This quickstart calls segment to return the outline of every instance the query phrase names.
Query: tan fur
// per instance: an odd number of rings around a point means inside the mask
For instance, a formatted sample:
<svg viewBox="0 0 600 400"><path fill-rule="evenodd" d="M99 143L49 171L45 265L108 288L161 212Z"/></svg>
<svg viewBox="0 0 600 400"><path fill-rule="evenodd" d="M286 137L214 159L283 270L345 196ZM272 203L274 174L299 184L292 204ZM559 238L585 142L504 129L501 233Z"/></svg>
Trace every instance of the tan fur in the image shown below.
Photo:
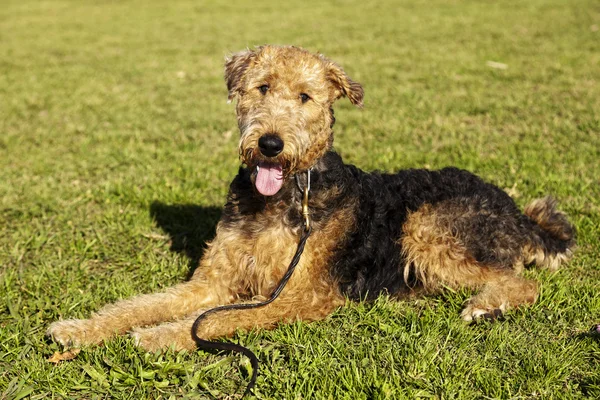
<svg viewBox="0 0 600 400"><path fill-rule="evenodd" d="M236 54L226 64L226 79L230 84L230 98L238 98L237 108L238 122L241 134L240 145L240 156L246 164L253 166L261 157L258 147L258 139L265 133L277 132L286 145L282 153L277 156L277 161L283 165L287 174L292 174L296 171L307 169L329 149L332 141L330 107L335 100L343 96L348 96L352 103L362 107L363 90L361 86L349 78L340 67L325 58L294 47L272 47L266 46L253 51L248 51ZM307 93L312 100L302 105L300 101L300 93ZM264 96L257 88L263 85L269 85L269 96ZM244 74L252 64L252 76Z"/></svg>
<svg viewBox="0 0 600 400"><path fill-rule="evenodd" d="M543 229L549 232L554 236L562 240L570 240L573 236L570 229L565 229L566 221L566 216L561 212L556 209L556 201L550 197L544 197L546 198L537 199L533 201L525 207L524 214L528 216L532 219Z"/></svg>
<svg viewBox="0 0 600 400"><path fill-rule="evenodd" d="M353 217L342 209L332 222L316 231L308 240L305 251L295 272L280 297L270 304L262 308L246 310L233 310L211 315L200 325L199 337L207 339L233 335L237 329L246 330L257 328L271 328L282 322L290 322L296 320L309 321L323 319L336 308L344 304L345 300L329 276L327 267L335 242L330 238L342 236ZM279 243L281 249L291 249L290 254L279 254L273 251L264 251L264 246L262 252L255 252L256 258L241 280L241 285L253 289L251 294L257 301L269 296L284 273L294 251L297 237L284 229L278 232L271 232L275 235L283 235L284 240L292 243ZM139 345L152 351L167 346L173 346L178 349L191 349L196 347L191 335L191 328L195 319L203 310L198 310L193 315L175 322L155 327L135 330L133 335ZM232 253L247 254L255 244L245 241L230 249Z"/></svg>
<svg viewBox="0 0 600 400"><path fill-rule="evenodd" d="M567 222L565 214L556 209L556 201L550 197L546 197L533 201L525 207L524 214L528 216L538 224L542 228L557 238L567 241L572 240L574 236L573 230L567 228L571 225ZM551 254L546 253L538 246L527 246L524 250L525 264L533 264L554 271L571 258L573 254L574 244L563 253Z"/></svg>
<svg viewBox="0 0 600 400"><path fill-rule="evenodd" d="M571 249L567 249L565 253L547 254L541 248L532 246L526 246L523 250L524 258L524 264L534 264L540 267L549 269L550 271L554 271L558 270L560 266L567 262L571 258L573 254Z"/></svg>
<svg viewBox="0 0 600 400"><path fill-rule="evenodd" d="M522 262L518 260L516 266L488 266L480 264L470 255L465 246L452 232L450 225L453 215L444 213L444 203L436 207L426 204L415 212L410 214L403 228L402 246L407 263L404 280L408 281L411 270L424 287L425 291L433 293L445 287L456 289L462 287L481 289L480 293L470 299L462 314L462 318L469 321L487 314L492 315L497 308L503 312L512 307L534 303L537 297L537 284L516 275L522 270Z"/></svg>

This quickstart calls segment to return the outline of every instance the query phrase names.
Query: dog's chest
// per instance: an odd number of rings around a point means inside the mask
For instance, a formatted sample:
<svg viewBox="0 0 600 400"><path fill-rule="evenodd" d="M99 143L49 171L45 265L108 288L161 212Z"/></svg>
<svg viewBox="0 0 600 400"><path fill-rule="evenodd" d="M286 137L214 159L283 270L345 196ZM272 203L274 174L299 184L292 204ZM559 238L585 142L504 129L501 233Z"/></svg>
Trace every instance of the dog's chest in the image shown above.
<svg viewBox="0 0 600 400"><path fill-rule="evenodd" d="M274 289L285 272L294 253L297 241L297 235L283 223L255 226L244 235L240 235L231 246L232 261L241 260L245 268L243 276L244 285L251 296L269 296Z"/></svg>

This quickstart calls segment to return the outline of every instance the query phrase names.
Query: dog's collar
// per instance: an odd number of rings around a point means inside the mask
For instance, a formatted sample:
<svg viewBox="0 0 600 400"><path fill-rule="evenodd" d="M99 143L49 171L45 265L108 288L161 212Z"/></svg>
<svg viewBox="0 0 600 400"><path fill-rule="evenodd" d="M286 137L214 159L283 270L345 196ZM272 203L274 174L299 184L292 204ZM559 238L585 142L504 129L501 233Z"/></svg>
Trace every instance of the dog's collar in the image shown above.
<svg viewBox="0 0 600 400"><path fill-rule="evenodd" d="M302 205L302 213L304 221L304 227L306 231L309 231L311 227L310 213L309 211L308 204L310 187L311 175L311 169L306 170L306 186L302 187L300 173L295 174L296 183L298 187L303 194Z"/></svg>

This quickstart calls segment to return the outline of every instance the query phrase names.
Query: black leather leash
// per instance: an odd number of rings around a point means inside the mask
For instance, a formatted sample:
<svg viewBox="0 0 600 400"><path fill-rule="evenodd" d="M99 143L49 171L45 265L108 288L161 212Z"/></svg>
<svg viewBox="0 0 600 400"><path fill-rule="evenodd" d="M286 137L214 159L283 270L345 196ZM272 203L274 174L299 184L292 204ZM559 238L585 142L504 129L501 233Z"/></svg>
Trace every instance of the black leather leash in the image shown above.
<svg viewBox="0 0 600 400"><path fill-rule="evenodd" d="M206 311L197 317L192 327L192 336L198 347L205 350L216 350L241 353L250 359L252 370L252 374L242 398L246 397L251 391L255 385L258 374L259 365L259 361L256 355L249 349L243 346L231 343L215 342L202 339L197 334L200 323L208 316L212 314L227 310L241 310L259 308L267 305L271 303L280 295L293 273L303 253L306 242L312 231L308 209L308 193L310 189L310 169L307 172L307 186L302 190L297 174L296 179L299 187L303 192L302 209L304 228L294 256L291 261L285 274L280 281L278 285L269 298L265 301L257 303L247 303L226 305L217 307Z"/></svg>

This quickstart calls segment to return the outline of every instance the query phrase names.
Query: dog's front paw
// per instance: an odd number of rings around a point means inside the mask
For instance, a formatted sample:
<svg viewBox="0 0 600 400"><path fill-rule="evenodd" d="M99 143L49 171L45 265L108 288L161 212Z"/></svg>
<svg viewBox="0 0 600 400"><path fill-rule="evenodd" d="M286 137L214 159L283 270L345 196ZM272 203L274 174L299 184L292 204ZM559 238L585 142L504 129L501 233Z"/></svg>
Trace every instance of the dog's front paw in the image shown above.
<svg viewBox="0 0 600 400"><path fill-rule="evenodd" d="M50 337L55 341L66 347L77 347L88 344L92 344L97 342L92 335L88 320L74 319L64 320L52 323L47 330L46 335Z"/></svg>

